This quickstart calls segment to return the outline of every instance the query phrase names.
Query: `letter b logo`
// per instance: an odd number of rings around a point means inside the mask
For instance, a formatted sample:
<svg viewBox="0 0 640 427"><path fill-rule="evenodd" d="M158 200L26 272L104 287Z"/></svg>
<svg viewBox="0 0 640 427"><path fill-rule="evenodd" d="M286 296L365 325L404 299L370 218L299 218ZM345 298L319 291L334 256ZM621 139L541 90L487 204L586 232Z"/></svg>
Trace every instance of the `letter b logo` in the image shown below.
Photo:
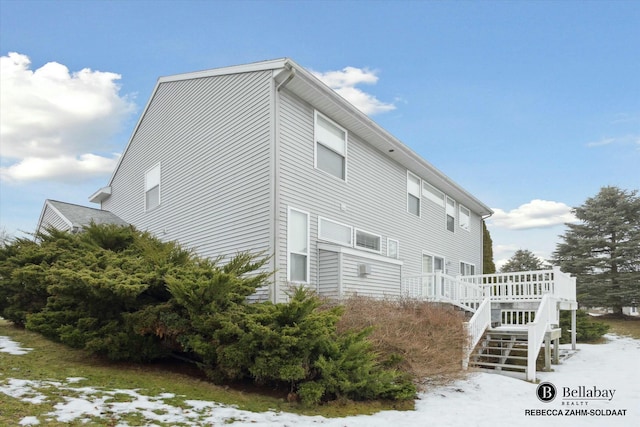
<svg viewBox="0 0 640 427"><path fill-rule="evenodd" d="M539 400L546 403L553 401L556 396L557 391L553 384L548 382L540 383L537 388L536 393Z"/></svg>

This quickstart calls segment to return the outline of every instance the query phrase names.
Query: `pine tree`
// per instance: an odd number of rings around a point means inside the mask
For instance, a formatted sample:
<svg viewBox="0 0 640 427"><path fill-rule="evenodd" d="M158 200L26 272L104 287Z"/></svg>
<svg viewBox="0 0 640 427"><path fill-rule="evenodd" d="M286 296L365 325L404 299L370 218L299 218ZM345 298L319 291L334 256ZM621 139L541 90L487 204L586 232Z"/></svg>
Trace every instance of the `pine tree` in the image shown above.
<svg viewBox="0 0 640 427"><path fill-rule="evenodd" d="M640 304L640 198L637 190L631 191L622 190L616 187L603 187L597 195L586 200L582 206L574 208L573 212L580 222L576 224L566 224L567 230L553 255L553 262L564 270L577 276L577 287L578 301L584 306L601 306L613 308L615 312L622 314L622 307Z"/></svg>
<svg viewBox="0 0 640 427"><path fill-rule="evenodd" d="M512 257L501 267L501 272L535 271L545 269L545 263L530 251L525 249L521 249L516 251Z"/></svg>
<svg viewBox="0 0 640 427"><path fill-rule="evenodd" d="M492 274L496 272L496 267L493 258L492 239L486 225L485 221L483 221L483 274Z"/></svg>

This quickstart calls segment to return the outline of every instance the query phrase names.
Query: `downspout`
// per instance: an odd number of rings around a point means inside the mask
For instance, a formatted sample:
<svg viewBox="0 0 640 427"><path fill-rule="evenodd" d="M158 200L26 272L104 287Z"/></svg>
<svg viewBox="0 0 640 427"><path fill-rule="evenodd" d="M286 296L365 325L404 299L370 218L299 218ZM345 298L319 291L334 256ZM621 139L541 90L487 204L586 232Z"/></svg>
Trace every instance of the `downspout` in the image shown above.
<svg viewBox="0 0 640 427"><path fill-rule="evenodd" d="M272 223L274 259L273 263L274 269L274 276L272 302L277 304L279 297L279 283L278 268L280 264L279 255L279 247L281 239L279 233L280 192L280 176L279 172L280 162L279 150L280 140L280 105L279 92L295 77L296 73L291 64L286 63L285 67L288 72L288 76L275 87L274 98L274 133L272 166L273 170L273 214L273 223Z"/></svg>

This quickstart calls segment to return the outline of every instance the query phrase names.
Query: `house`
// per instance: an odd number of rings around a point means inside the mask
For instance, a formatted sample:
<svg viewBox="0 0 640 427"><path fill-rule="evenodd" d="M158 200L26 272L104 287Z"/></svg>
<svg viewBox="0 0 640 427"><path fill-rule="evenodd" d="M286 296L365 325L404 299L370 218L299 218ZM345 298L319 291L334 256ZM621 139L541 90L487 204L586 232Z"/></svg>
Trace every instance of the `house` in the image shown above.
<svg viewBox="0 0 640 427"><path fill-rule="evenodd" d="M273 256L270 267L276 272L271 289L263 289L260 298L283 301L289 283L303 283L315 288L323 295L336 298L355 293L377 296L400 294L402 276L442 271L452 275L482 273L482 221L492 210L418 155L291 59L281 59L160 78L109 183L91 196L90 200L140 229L150 231L164 239L177 240L204 256L232 255L238 251L263 252Z"/></svg>
<svg viewBox="0 0 640 427"><path fill-rule="evenodd" d="M529 328L532 350L536 354L549 329L557 323L557 310L573 308L576 284L556 270L520 276L482 276L483 220L493 213L490 208L445 175L292 60L280 59L160 78L107 185L95 192L89 199L111 215L166 240L176 240L205 257L231 256L241 250L271 255L269 269L274 272L272 283L259 291L256 300L285 301L290 284L301 284L316 289L320 295L338 299L354 294L382 297L406 295L454 304L474 314L469 323L473 344L481 342L489 328L501 324ZM526 376L535 375L535 363Z"/></svg>

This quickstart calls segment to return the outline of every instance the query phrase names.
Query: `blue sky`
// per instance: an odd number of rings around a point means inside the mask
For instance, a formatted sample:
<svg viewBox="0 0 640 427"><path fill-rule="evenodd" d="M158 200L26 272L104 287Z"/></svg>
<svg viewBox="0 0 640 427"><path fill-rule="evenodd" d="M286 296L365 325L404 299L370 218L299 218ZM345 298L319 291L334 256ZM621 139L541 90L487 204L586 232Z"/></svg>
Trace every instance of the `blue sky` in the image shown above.
<svg viewBox="0 0 640 427"><path fill-rule="evenodd" d="M87 197L106 183L159 76L285 57L313 70L347 96L355 95L374 120L496 211L488 222L498 263L521 247L548 258L570 218L569 207L580 205L607 184L631 190L640 186L640 1L491 2L393 1L22 1L0 0L0 53L2 57L0 175L0 227L13 236L35 228L45 198L89 205Z"/></svg>

